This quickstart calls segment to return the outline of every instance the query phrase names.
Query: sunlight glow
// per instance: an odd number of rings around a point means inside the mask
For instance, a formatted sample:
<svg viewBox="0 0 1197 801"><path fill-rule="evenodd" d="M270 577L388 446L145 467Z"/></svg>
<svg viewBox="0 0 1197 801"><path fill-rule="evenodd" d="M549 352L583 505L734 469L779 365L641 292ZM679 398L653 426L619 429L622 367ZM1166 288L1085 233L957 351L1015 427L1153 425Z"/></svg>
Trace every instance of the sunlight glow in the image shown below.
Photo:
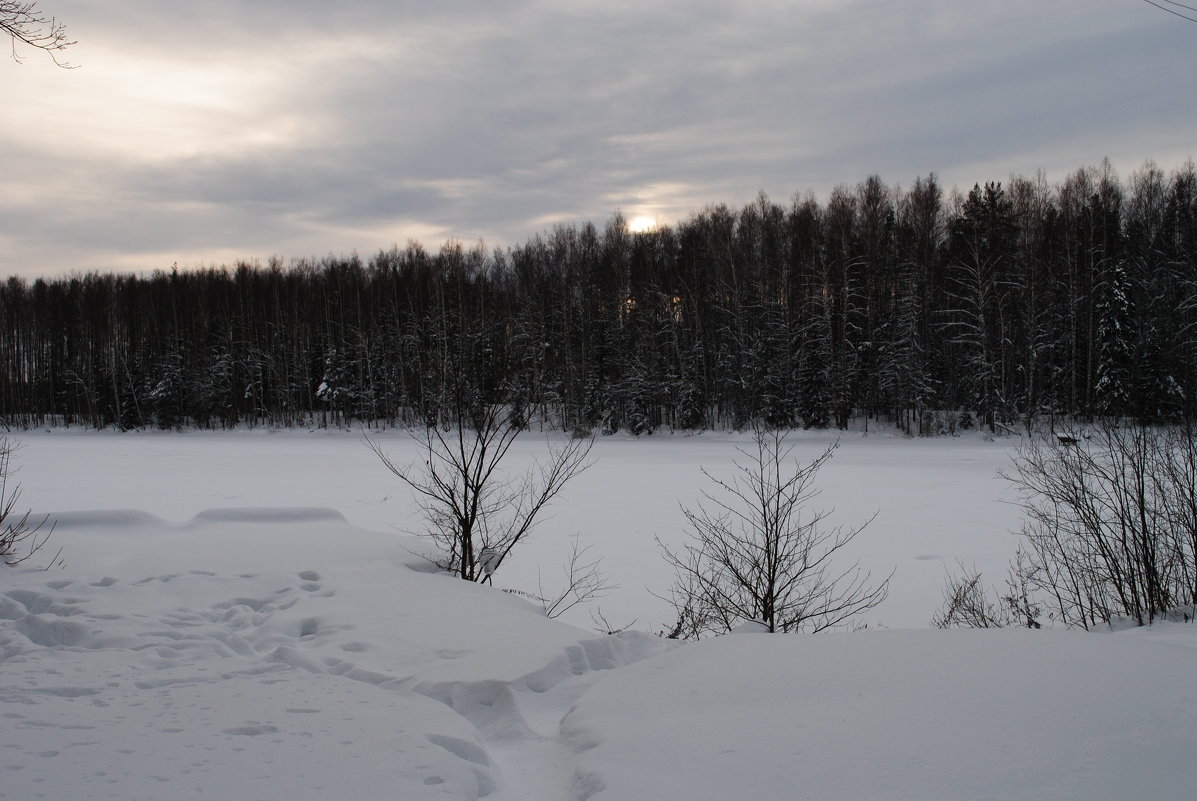
<svg viewBox="0 0 1197 801"><path fill-rule="evenodd" d="M643 215L632 217L628 222L628 230L634 233L642 233L654 230L660 226L655 218Z"/></svg>

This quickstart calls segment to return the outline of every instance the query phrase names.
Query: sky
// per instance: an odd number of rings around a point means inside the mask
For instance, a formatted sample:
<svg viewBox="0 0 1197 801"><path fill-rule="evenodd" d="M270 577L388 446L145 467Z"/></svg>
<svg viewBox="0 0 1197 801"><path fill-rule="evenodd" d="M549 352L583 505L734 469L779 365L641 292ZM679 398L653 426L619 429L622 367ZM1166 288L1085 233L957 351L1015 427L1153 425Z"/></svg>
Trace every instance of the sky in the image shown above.
<svg viewBox="0 0 1197 801"><path fill-rule="evenodd" d="M497 248L520 243L560 223L605 222L617 211L636 224L673 224L714 203L740 207L763 191L776 201L857 184L871 174L903 187L934 171L947 188L1041 172L1052 182L1107 157L1124 179L1150 159L1169 172L1197 153L1197 25L1136 0L790 0L462 0L345 0L336 4L306 0L120 0L40 0L39 9L63 22L76 43L64 56L76 69L59 69L43 54L19 50L23 63L0 57L0 276L54 276L93 271L145 271L376 252L417 240L433 251L450 239Z"/></svg>

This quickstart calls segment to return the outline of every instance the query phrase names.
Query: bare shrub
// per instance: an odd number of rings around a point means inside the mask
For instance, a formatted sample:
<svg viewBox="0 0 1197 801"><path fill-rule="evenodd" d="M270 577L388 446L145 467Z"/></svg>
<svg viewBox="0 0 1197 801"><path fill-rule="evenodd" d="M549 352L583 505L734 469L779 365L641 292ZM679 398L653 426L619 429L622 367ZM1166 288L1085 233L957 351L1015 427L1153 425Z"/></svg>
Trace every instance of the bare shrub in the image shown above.
<svg viewBox="0 0 1197 801"><path fill-rule="evenodd" d="M1059 620L1070 626L1089 628L1122 616L1144 626L1175 608L1197 604L1197 449L1192 426L1158 428L1112 422L1096 426L1087 438L1068 443L1044 439L1031 440L1017 451L1009 478L1020 489L1026 518L1023 532L1027 558L1026 583Z"/></svg>
<svg viewBox="0 0 1197 801"><path fill-rule="evenodd" d="M675 580L667 598L678 613L678 623L666 636L695 638L704 634L728 632L743 621L760 621L770 632L817 631L836 626L881 603L887 596L889 577L877 582L855 562L843 567L835 564L837 554L852 542L872 519L856 527L824 527L829 512L810 510L809 503L818 493L813 482L820 467L830 459L837 445L831 445L809 463L799 464L784 432L757 427L750 447L736 450L745 458L735 463L736 473L727 481L702 470L714 489L703 492L695 508L682 507L691 535L680 552L659 546L675 571Z"/></svg>
<svg viewBox="0 0 1197 801"><path fill-rule="evenodd" d="M593 438L575 438L549 448L547 460L534 462L522 475L512 476L503 471L503 464L522 427L522 416L506 406L492 405L476 410L470 419L462 417L448 431L435 424L411 433L421 446L422 461L405 466L394 463L375 440L365 440L387 469L411 489L428 526L425 533L438 547L437 565L469 581L487 581L515 547L532 533L542 512L560 492L566 483L587 469ZM585 570L576 578L585 579Z"/></svg>
<svg viewBox="0 0 1197 801"><path fill-rule="evenodd" d="M1012 626L1023 626L1029 628L1040 628L1041 607L1031 598L1029 581L1031 574L1023 552L1020 548L1011 563L1006 581L1006 592L1002 594L982 582L982 574L974 567L967 567L959 561L956 572L948 572L943 593L943 603L940 609L931 619L931 624L938 628L998 628Z"/></svg>
<svg viewBox="0 0 1197 801"><path fill-rule="evenodd" d="M937 628L999 628L1009 625L1008 611L982 581L982 574L974 567L969 568L958 562L958 572L948 574L945 580L943 605L930 622Z"/></svg>
<svg viewBox="0 0 1197 801"><path fill-rule="evenodd" d="M34 519L31 512L17 513L17 503L21 494L21 488L12 478L12 457L17 446L7 438L0 438L0 560L7 566L15 566L29 559L46 545L53 531L53 525L44 531L49 515ZM50 564L57 561L57 556Z"/></svg>

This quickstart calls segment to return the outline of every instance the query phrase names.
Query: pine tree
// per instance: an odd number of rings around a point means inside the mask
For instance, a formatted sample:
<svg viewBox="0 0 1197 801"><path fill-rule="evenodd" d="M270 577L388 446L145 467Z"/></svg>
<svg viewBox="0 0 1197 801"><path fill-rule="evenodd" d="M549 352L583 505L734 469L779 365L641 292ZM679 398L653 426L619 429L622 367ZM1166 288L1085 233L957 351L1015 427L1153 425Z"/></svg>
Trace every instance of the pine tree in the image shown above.
<svg viewBox="0 0 1197 801"><path fill-rule="evenodd" d="M1099 308L1097 381L1094 390L1098 411L1107 416L1120 417L1130 412L1133 407L1132 394L1135 382L1134 363L1136 349L1131 294L1131 284L1124 265L1118 264L1112 268Z"/></svg>

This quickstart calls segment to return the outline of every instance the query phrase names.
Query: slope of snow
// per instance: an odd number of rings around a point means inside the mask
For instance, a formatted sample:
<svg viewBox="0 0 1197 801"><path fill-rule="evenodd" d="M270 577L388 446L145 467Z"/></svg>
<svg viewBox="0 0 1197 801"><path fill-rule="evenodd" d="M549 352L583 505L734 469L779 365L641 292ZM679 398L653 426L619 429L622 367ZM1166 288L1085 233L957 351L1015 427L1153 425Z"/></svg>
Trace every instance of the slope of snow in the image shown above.
<svg viewBox="0 0 1197 801"><path fill-rule="evenodd" d="M210 509L177 526L134 511L63 514L54 542L72 555L71 567L50 573L26 568L6 573L0 599L0 721L1 798L353 798L482 797L503 785L502 764L491 755L488 743L537 738L524 720L512 693L546 694L579 675L616 667L663 650L665 643L646 634L607 638L546 619L538 608L510 595L428 572L425 561L409 553L421 544L355 528L330 510Z"/></svg>
<svg viewBox="0 0 1197 801"><path fill-rule="evenodd" d="M867 506L850 503L855 489L892 518L863 549L869 565L925 572L931 583L878 615L915 619L919 630L838 633L799 638L742 633L684 646L651 635L658 621L612 637L551 619L520 597L430 572L422 541L393 533L419 524L353 436L116 436L55 433L26 437L19 476L31 507L55 511L66 567L45 572L28 566L0 573L0 799L488 799L529 801L687 798L932 799L1188 799L1196 779L1197 695L1191 678L1197 627L1179 624L1117 633L928 631L924 622L938 599L943 559L1004 557L1009 535L997 528L1010 509L983 495L1004 447L990 443L913 443L877 438L845 442L825 485L836 506L856 518ZM696 465L726 460L736 437L600 441L599 462L530 545L530 554L551 555L552 534L582 530L605 549L609 577L637 590L617 606L661 585L652 537L680 496L693 497ZM657 497L638 485L652 476Z"/></svg>
<svg viewBox="0 0 1197 801"><path fill-rule="evenodd" d="M814 638L737 634L705 641L626 669L593 687L566 717L562 729L580 751L579 771L589 777L593 801L634 798L682 798L697 801L744 797L812 799L1073 799L1190 798L1197 775L1193 755L1197 746L1197 695L1191 671L1197 640L1191 626L1163 626L1175 630L1179 640L1052 631L916 631L831 634Z"/></svg>

